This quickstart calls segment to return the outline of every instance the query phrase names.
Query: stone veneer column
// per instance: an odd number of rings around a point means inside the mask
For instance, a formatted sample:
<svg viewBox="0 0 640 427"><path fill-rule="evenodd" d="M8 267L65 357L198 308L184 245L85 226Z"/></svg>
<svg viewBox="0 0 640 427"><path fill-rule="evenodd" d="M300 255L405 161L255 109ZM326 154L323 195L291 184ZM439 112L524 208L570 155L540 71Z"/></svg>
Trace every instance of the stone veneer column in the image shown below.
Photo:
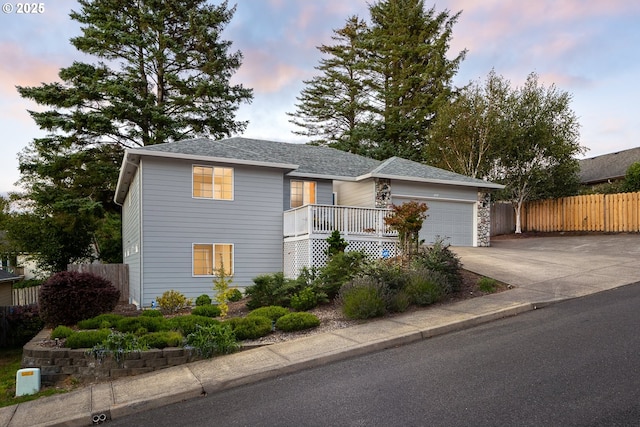
<svg viewBox="0 0 640 427"><path fill-rule="evenodd" d="M478 192L477 215L477 234L478 236L477 243L479 247L486 247L490 246L491 220L491 198L490 193L480 191Z"/></svg>
<svg viewBox="0 0 640 427"><path fill-rule="evenodd" d="M375 207L378 208L390 208L392 203L391 198L391 183L389 179L374 178L375 180L375 192L376 190Z"/></svg>

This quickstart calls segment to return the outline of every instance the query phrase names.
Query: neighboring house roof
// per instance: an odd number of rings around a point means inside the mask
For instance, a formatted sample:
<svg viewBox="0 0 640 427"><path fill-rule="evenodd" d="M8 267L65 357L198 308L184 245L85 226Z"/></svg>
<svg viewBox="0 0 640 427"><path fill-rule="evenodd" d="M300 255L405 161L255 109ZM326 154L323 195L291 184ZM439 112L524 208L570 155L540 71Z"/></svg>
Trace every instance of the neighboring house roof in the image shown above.
<svg viewBox="0 0 640 427"><path fill-rule="evenodd" d="M465 176L397 157L381 161L327 147L235 137L216 141L204 138L200 138L161 144L126 151L116 192L116 202L122 203L141 156L150 156L219 162L279 168L285 170L288 176L355 181L371 177L385 178L480 187L490 189L502 189L501 185Z"/></svg>
<svg viewBox="0 0 640 427"><path fill-rule="evenodd" d="M635 162L640 162L640 147L630 149L621 151L585 159L579 160L580 170L580 180L582 184L593 184L611 181L619 180L625 177L627 169Z"/></svg>
<svg viewBox="0 0 640 427"><path fill-rule="evenodd" d="M7 282L15 282L19 281L22 277L14 274L10 272L4 270L0 270L0 283Z"/></svg>

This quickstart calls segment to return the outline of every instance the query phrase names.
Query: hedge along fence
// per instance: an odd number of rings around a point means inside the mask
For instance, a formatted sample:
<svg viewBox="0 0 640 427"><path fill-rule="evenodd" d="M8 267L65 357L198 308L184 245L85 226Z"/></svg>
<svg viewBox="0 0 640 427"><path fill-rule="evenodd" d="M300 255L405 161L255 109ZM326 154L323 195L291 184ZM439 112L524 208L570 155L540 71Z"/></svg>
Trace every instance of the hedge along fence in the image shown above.
<svg viewBox="0 0 640 427"><path fill-rule="evenodd" d="M577 196L556 199L528 202L523 207L521 219L521 226L523 231L537 231L544 232L567 231L630 232L640 232L640 192L634 193L600 194Z"/></svg>
<svg viewBox="0 0 640 427"><path fill-rule="evenodd" d="M71 264L67 266L67 271L73 271L94 274L110 281L114 287L120 290L120 303L129 303L129 270L128 265L124 264Z"/></svg>

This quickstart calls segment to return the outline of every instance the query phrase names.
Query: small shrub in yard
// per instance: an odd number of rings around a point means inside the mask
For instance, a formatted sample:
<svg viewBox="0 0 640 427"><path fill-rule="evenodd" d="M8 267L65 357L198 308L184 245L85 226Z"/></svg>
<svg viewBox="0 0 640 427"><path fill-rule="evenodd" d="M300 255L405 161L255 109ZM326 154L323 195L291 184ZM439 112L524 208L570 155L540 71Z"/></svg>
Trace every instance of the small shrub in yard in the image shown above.
<svg viewBox="0 0 640 427"><path fill-rule="evenodd" d="M278 306L288 306L291 296L298 291L301 286L297 281L286 279L281 271L277 273L260 275L253 279L254 285L245 288L245 294L251 298L247 303L248 309L253 309L265 306L277 305Z"/></svg>
<svg viewBox="0 0 640 427"><path fill-rule="evenodd" d="M73 333L67 338L66 342L66 346L72 349L85 348L91 348L105 340L112 332L108 329L101 329L97 330L79 331Z"/></svg>
<svg viewBox="0 0 640 427"><path fill-rule="evenodd" d="M442 273L446 278L449 286L445 291L449 293L458 291L462 282L462 277L460 271L461 263L457 255L449 249L449 245L444 243L445 242L439 237L433 244L420 252L416 258L415 262L421 267L425 267L430 270Z"/></svg>
<svg viewBox="0 0 640 427"><path fill-rule="evenodd" d="M270 318L255 315L253 316L249 316L242 318L230 318L223 323L226 324L231 325L236 338L239 340L252 339L256 339L268 335L272 330L273 323Z"/></svg>
<svg viewBox="0 0 640 427"><path fill-rule="evenodd" d="M181 293L174 290L170 290L163 293L161 297L156 298L159 307L162 312L168 314L172 314L177 312L191 305L191 300Z"/></svg>
<svg viewBox="0 0 640 427"><path fill-rule="evenodd" d="M229 302L235 302L239 301L243 298L243 294L240 290L236 288L232 288L231 290L230 288L227 297Z"/></svg>
<svg viewBox="0 0 640 427"><path fill-rule="evenodd" d="M154 348L161 349L168 347L177 347L181 346L184 338L180 332L176 331L161 331L159 332L152 332L142 336L139 338L139 342L146 346L150 348Z"/></svg>
<svg viewBox="0 0 640 427"><path fill-rule="evenodd" d="M25 306L12 307L11 312L6 315L6 322L0 322L0 347L19 347L25 344L35 336L44 326L44 322L39 313L38 305L34 304Z"/></svg>
<svg viewBox="0 0 640 427"><path fill-rule="evenodd" d="M297 331L316 327L320 325L320 321L317 316L313 315L312 313L302 312L293 312L279 318L276 322L275 327L286 332Z"/></svg>
<svg viewBox="0 0 640 427"><path fill-rule="evenodd" d="M388 291L383 284L373 278L365 276L356 278L341 287L338 297L338 300L342 307L342 311L348 318L355 319L364 319L382 316L386 313Z"/></svg>
<svg viewBox="0 0 640 427"><path fill-rule="evenodd" d="M252 310L248 315L248 317L253 316L260 316L269 318L273 322L277 321L281 317L290 313L290 310L284 307L278 306L268 306L266 307L262 307Z"/></svg>
<svg viewBox="0 0 640 427"><path fill-rule="evenodd" d="M478 280L477 285L479 290L486 293L493 293L496 291L497 285L497 281L494 279L486 277L483 277Z"/></svg>
<svg viewBox="0 0 640 427"><path fill-rule="evenodd" d="M136 317L125 317L119 320L115 325L115 329L123 333L136 333L141 335L146 332L157 332L170 329L168 321L163 317L153 317L140 316Z"/></svg>
<svg viewBox="0 0 640 427"><path fill-rule="evenodd" d="M319 271L317 279L319 283L318 289L325 293L329 299L335 298L342 286L361 272L366 264L366 255L360 252L351 251L347 253L341 252L337 253L330 258L325 266Z"/></svg>
<svg viewBox="0 0 640 427"><path fill-rule="evenodd" d="M63 339L68 337L75 332L72 328L62 325L60 325L53 329L50 335L51 339Z"/></svg>
<svg viewBox="0 0 640 427"><path fill-rule="evenodd" d="M208 304L210 305L206 305L196 306L191 312L192 315L196 315L214 318L220 316L221 312L220 308L216 305Z"/></svg>
<svg viewBox="0 0 640 427"><path fill-rule="evenodd" d="M193 315L189 315L177 316L167 320L168 329L180 331L184 337L195 331L196 325L207 326L212 324L216 324L221 323L217 320L209 317Z"/></svg>
<svg viewBox="0 0 640 427"><path fill-rule="evenodd" d="M164 316L161 311L153 309L149 310L143 310L140 316L145 317L162 317Z"/></svg>
<svg viewBox="0 0 640 427"><path fill-rule="evenodd" d="M391 291L397 291L403 289L409 281L409 275L408 270L401 265L396 259L380 259L366 266L364 270L364 275L373 277L378 281L385 284Z"/></svg>
<svg viewBox="0 0 640 427"><path fill-rule="evenodd" d="M409 297L411 303L423 306L429 305L439 301L443 298L448 288L449 284L445 275L441 273L423 268L419 268L412 271L410 276L410 280L405 289L405 291Z"/></svg>
<svg viewBox="0 0 640 427"><path fill-rule="evenodd" d="M308 286L304 288L297 293L292 296L290 302L291 307L295 310L300 311L304 311L312 309L318 306L319 302L328 302L327 295L323 292L318 291L313 287Z"/></svg>
<svg viewBox="0 0 640 427"><path fill-rule="evenodd" d="M211 305L212 301L212 300L210 296L206 294L202 294L196 298L195 303L196 307L201 306L207 305Z"/></svg>
<svg viewBox="0 0 640 427"><path fill-rule="evenodd" d="M147 345L139 340L134 334L129 333L111 332L104 341L93 346L89 352L93 356L98 360L102 360L108 356L112 356L116 362L120 362L130 353L143 351L148 349Z"/></svg>
<svg viewBox="0 0 640 427"><path fill-rule="evenodd" d="M39 296L40 315L47 325L73 325L81 320L89 318L114 310L120 296L120 291L113 286L109 281L93 274L67 271L63 271L53 275L40 287Z"/></svg>
<svg viewBox="0 0 640 427"><path fill-rule="evenodd" d="M112 313L106 313L87 319L78 322L77 325L79 329L95 329L110 328L115 327L118 321L124 318L124 316Z"/></svg>
<svg viewBox="0 0 640 427"><path fill-rule="evenodd" d="M390 296L388 302L387 307L389 311L399 313L406 311L411 304L411 298L405 290L400 290Z"/></svg>
<svg viewBox="0 0 640 427"><path fill-rule="evenodd" d="M197 326L195 331L186 337L186 345L194 348L201 357L209 358L216 354L228 354L237 351L239 347L234 334L232 326L228 324L213 324L208 326Z"/></svg>

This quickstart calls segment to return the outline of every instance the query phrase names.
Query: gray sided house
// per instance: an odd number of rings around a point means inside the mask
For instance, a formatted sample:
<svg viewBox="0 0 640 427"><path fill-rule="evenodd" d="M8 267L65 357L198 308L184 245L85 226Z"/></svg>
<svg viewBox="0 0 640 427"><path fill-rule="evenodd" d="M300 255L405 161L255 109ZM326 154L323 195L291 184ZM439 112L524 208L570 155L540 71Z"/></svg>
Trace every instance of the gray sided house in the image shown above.
<svg viewBox="0 0 640 427"><path fill-rule="evenodd" d="M380 161L324 147L241 138L231 138L222 140L195 139L126 150L116 191L116 202L122 205L124 263L129 264L131 303L145 307L167 290L174 289L192 298L212 292L213 280L222 267L233 279L233 286L248 287L257 275L282 271L289 277L296 277L302 267L321 266L326 262L326 239L333 230L338 230L349 243L347 251L358 250L375 257L394 256L398 236L383 223L391 205L413 200L425 202L429 208L421 237L428 244L441 237L454 246L488 246L490 233L489 192L502 186L395 157Z"/></svg>

